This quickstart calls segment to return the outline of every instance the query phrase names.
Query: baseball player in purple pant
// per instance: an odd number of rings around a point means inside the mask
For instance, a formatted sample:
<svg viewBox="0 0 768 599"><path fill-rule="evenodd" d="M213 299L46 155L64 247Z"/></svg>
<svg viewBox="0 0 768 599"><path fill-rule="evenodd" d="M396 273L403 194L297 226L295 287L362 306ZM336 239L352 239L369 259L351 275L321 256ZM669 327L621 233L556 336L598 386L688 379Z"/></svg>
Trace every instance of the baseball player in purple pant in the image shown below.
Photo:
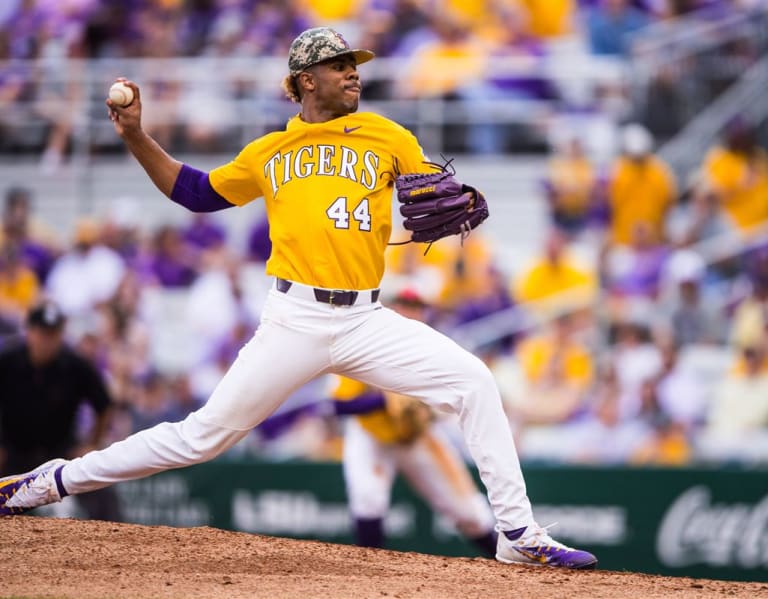
<svg viewBox="0 0 768 599"><path fill-rule="evenodd" d="M141 127L141 94L136 83L126 82L134 91L134 101L122 107L106 101L115 130L161 192L191 211L202 212L233 208L264 197L273 250L266 268L275 281L263 308L261 323L204 406L180 422L161 424L71 461L54 460L32 471L0 480L0 514L15 514L77 494L212 459L242 439L296 389L319 374L336 373L385 390L421 399L436 409L456 412L469 451L478 467L499 531L496 558L504 563L528 563L570 568L593 568L596 556L558 543L534 519L510 429L493 376L481 360L424 323L408 319L380 304L378 286L384 271L384 252L390 237L392 192L398 178L435 171L412 134L392 121L376 114L356 112L362 87L356 66L373 58L371 51L352 49L338 33L328 28L314 28L301 33L291 45L284 87L289 97L300 104L300 113L288 121L285 131L273 132L251 142L231 162L206 173L173 159ZM451 187L474 211L445 230L466 235L486 203L478 192L459 184ZM408 191L408 195L427 196L442 186ZM416 241L433 241L435 237L413 230Z"/></svg>

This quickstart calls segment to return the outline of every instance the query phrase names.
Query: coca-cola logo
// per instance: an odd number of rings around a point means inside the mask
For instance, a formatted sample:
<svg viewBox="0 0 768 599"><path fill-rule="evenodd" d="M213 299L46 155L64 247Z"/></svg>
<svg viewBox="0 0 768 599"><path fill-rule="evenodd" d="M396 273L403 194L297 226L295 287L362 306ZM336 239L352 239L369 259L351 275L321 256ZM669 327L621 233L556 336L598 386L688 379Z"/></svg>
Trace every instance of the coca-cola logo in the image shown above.
<svg viewBox="0 0 768 599"><path fill-rule="evenodd" d="M673 503L664 515L657 535L656 548L660 561L668 567L682 567L698 564L705 564L713 566L729 566L752 569L768 566L768 494L755 504L735 503L711 503L711 490L704 486L695 486L682 493Z"/></svg>

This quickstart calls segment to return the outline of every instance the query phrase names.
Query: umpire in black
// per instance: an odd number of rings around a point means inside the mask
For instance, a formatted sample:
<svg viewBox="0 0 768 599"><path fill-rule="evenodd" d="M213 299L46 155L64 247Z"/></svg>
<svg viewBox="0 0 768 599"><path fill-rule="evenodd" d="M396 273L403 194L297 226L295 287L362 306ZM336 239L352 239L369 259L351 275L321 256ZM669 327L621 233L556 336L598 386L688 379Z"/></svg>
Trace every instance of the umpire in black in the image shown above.
<svg viewBox="0 0 768 599"><path fill-rule="evenodd" d="M64 341L65 317L56 303L45 301L31 309L27 316L25 336L7 343L0 351L0 475L27 471L48 460L64 456L72 458L85 452L102 446L109 423L111 400L102 376L93 364L70 348ZM106 489L77 497L89 518L104 520L120 520L119 504L114 490ZM93 409L94 417L86 438L78 439L78 415L82 404L89 404Z"/></svg>

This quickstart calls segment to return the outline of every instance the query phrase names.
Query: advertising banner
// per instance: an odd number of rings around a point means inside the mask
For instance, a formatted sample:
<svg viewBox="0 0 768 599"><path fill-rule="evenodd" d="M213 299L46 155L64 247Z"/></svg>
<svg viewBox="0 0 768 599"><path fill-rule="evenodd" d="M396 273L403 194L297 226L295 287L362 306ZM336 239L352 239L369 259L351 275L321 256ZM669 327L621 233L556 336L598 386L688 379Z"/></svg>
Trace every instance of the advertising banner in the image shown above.
<svg viewBox="0 0 768 599"><path fill-rule="evenodd" d="M525 466L524 470L537 521L542 525L554 524L552 535L565 543L592 551L599 556L601 568L722 579L768 581L768 472L748 470L593 468ZM218 461L118 485L126 518L135 523L181 526L208 526L278 536L352 543L352 531L340 465L311 463L265 463L249 461ZM387 548L453 556L477 556L473 546L465 542L446 520L431 511L401 479L394 488L391 508L385 522Z"/></svg>

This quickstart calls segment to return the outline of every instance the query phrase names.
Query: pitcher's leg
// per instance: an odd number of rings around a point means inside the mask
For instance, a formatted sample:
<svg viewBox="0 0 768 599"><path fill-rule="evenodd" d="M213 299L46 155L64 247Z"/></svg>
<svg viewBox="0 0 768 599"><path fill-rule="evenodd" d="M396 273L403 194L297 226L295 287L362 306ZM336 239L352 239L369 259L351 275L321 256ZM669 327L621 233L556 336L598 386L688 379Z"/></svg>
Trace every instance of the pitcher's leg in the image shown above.
<svg viewBox="0 0 768 599"><path fill-rule="evenodd" d="M63 469L61 474L63 486L69 494L85 493L119 482L141 478L163 471L199 463L211 459L231 447L248 434L249 430L235 430L224 428L201 419L198 411L191 414L183 421L175 423L163 423L132 435L101 450L91 452L69 462Z"/></svg>
<svg viewBox="0 0 768 599"><path fill-rule="evenodd" d="M64 487L71 494L94 490L117 482L144 477L161 471L190 465L210 460L230 448L277 408L291 392L325 370L328 363L327 344L322 339L294 331L274 322L265 321L252 340L246 344L205 405L182 422L161 424L133 435L102 450L89 453L68 463L63 469L61 476Z"/></svg>
<svg viewBox="0 0 768 599"><path fill-rule="evenodd" d="M503 409L499 392L492 374L482 361L445 336L422 323L405 318L384 307L373 312L363 325L351 330L334 344L333 351L336 369L346 375L374 386L417 397L436 407L449 408L458 413L461 428L469 450L478 468L500 530L511 530L531 525L534 521L510 427Z"/></svg>

